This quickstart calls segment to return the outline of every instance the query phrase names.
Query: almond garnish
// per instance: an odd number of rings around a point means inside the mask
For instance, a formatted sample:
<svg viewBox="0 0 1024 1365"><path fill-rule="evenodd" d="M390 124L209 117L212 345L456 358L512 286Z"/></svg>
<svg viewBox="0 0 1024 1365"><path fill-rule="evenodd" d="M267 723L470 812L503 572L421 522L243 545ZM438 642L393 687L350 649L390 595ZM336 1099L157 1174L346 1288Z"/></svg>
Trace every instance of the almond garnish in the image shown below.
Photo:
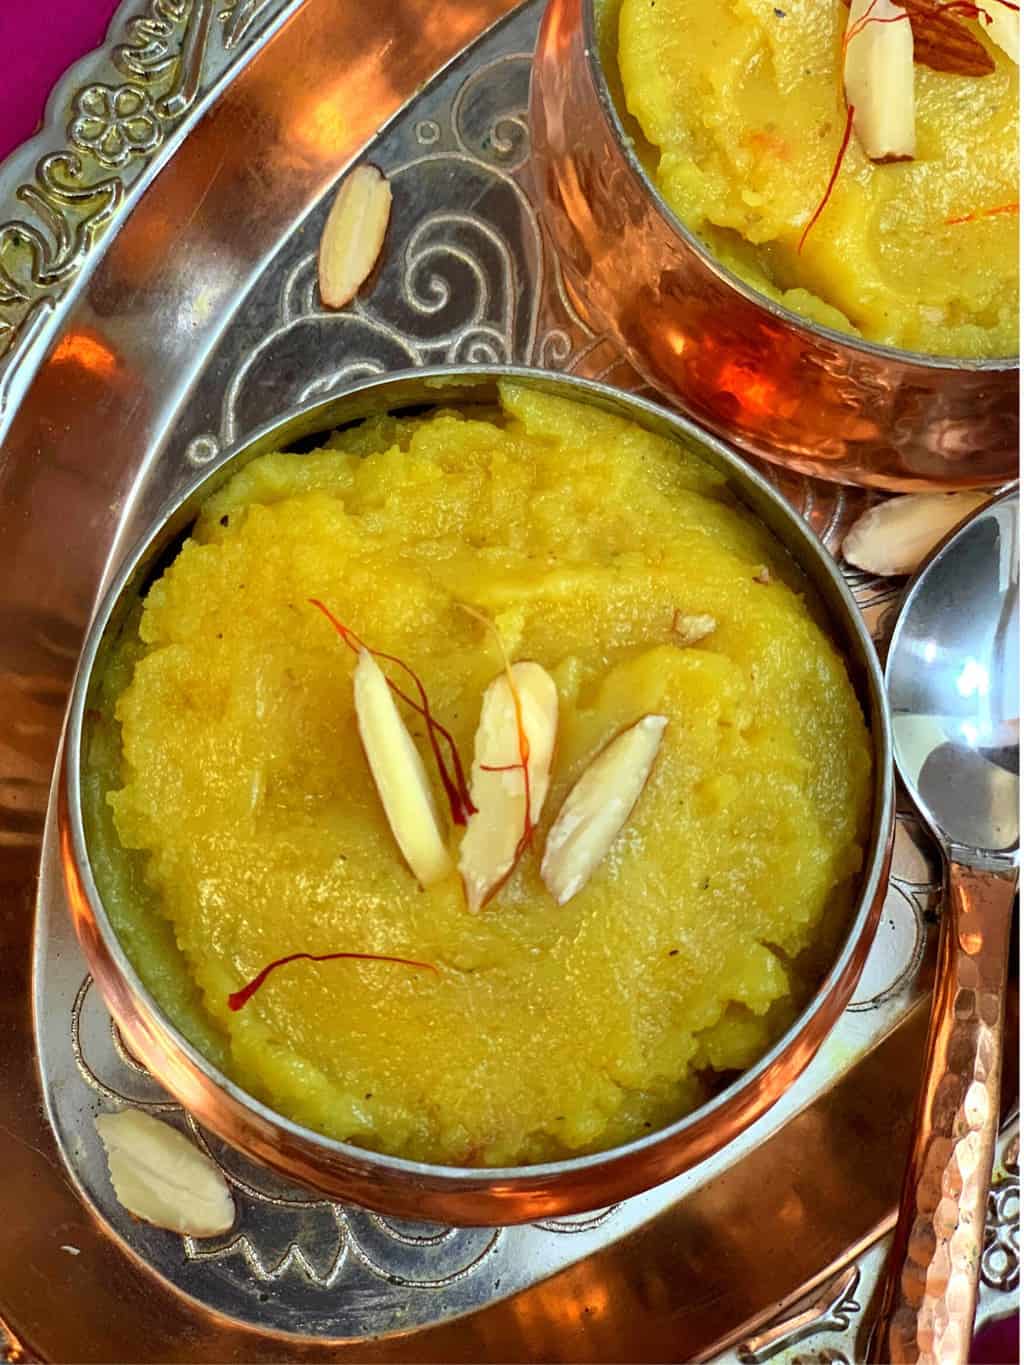
<svg viewBox="0 0 1024 1365"><path fill-rule="evenodd" d="M989 75L996 69L990 55L978 38L956 20L955 15L976 19L982 12L982 6L967 0L896 0L897 5L908 14L914 41L914 61L941 72L973 76ZM1002 0L988 0L983 13L988 14L987 3L1003 8ZM850 9L851 0L842 1ZM865 27L873 16L866 16ZM993 41L1001 42L993 32Z"/></svg>
<svg viewBox="0 0 1024 1365"><path fill-rule="evenodd" d="M648 714L613 739L590 763L569 793L547 837L541 868L542 881L561 906L583 888L621 831L647 783L668 723L666 716Z"/></svg>
<svg viewBox="0 0 1024 1365"><path fill-rule="evenodd" d="M709 614L683 615L676 609L670 629L678 642L685 646L693 645L712 634L717 628L717 619Z"/></svg>
<svg viewBox="0 0 1024 1365"><path fill-rule="evenodd" d="M1020 30L1020 14L1018 9L1009 5L1002 0L977 0L977 5L982 14L983 30L991 40L1005 52L1019 66Z"/></svg>
<svg viewBox="0 0 1024 1365"><path fill-rule="evenodd" d="M976 77L991 74L995 69L993 58L976 35L947 10L951 7L948 0L943 5L936 0L901 0L901 5L909 15L913 33L915 61L939 72ZM970 4L954 7L968 14L977 7Z"/></svg>
<svg viewBox="0 0 1024 1365"><path fill-rule="evenodd" d="M476 812L470 816L458 859L469 911L478 912L506 881L528 844L546 798L557 733L559 710L557 687L547 670L533 661L519 661L493 680L485 691L476 735L471 788Z"/></svg>
<svg viewBox="0 0 1024 1365"><path fill-rule="evenodd" d="M773 577L770 570L767 565L760 565L755 572L753 576L753 581L760 584L767 585L773 582Z"/></svg>
<svg viewBox="0 0 1024 1365"><path fill-rule="evenodd" d="M847 534L842 545L843 555L847 562L867 572L881 576L907 575L915 571L931 551L949 532L972 512L987 501L987 494L960 492L903 495L877 504L862 514Z"/></svg>
<svg viewBox="0 0 1024 1365"><path fill-rule="evenodd" d="M329 308L340 309L349 303L372 272L380 254L391 211L391 190L387 178L375 166L364 164L355 168L342 182L329 213L321 238L318 266L320 292L323 303Z"/></svg>
<svg viewBox="0 0 1024 1365"><path fill-rule="evenodd" d="M848 105L853 111L854 130L867 156L875 162L913 159L915 152L914 38L906 11L889 0L852 0L844 44L844 84Z"/></svg>
<svg viewBox="0 0 1024 1365"><path fill-rule="evenodd" d="M193 1237L207 1237L226 1232L235 1220L235 1205L228 1185L220 1169L177 1129L138 1110L129 1109L96 1117L95 1125L106 1151L111 1180L117 1200L133 1216L159 1227Z"/></svg>
<svg viewBox="0 0 1024 1365"><path fill-rule="evenodd" d="M387 680L369 650L361 649L353 678L354 702L359 733L384 812L403 857L422 886L427 888L444 879L452 871L452 862L446 846L425 765L399 713Z"/></svg>

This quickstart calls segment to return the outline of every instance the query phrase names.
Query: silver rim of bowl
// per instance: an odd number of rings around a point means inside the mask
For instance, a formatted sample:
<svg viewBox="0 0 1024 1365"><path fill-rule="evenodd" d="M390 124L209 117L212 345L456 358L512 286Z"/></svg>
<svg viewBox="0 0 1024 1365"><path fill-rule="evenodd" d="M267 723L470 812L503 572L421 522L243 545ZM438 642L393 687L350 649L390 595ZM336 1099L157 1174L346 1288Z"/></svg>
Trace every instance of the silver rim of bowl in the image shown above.
<svg viewBox="0 0 1024 1365"><path fill-rule="evenodd" d="M961 358L911 351L868 341L851 333L841 332L804 317L756 290L722 264L676 215L647 173L635 152L606 79L600 55L594 10L595 0L582 0L585 55L602 109L631 170L653 202L666 224L700 256L717 277L748 301L764 309L777 319L799 329L883 360L898 360L932 369L981 372L1013 371L1019 367L1019 355L990 358Z"/></svg>
<svg viewBox="0 0 1024 1365"><path fill-rule="evenodd" d="M104 944L123 979L194 1067L239 1105L300 1140L364 1165L371 1164L405 1174L477 1185L482 1179L516 1184L597 1167L663 1143L720 1107L767 1070L800 1032L843 974L860 941L886 866L887 838L893 807L891 731L880 661L853 598L837 566L811 530L768 481L724 444L685 418L650 401L597 382L520 366L437 366L375 376L291 409L239 440L165 504L126 557L96 610L81 654L73 686L67 729L66 794L74 859ZM414 1161L334 1139L291 1120L254 1097L216 1067L184 1037L155 1001L125 952L109 920L92 871L82 817L81 782L83 720L94 664L116 605L168 522L208 483L215 485L222 471L249 447L268 437L286 423L365 393L423 381L442 403L444 383L473 385L501 379L517 381L552 390L567 390L581 401L596 399L617 408L627 407L650 429L649 418L708 450L741 482L748 481L779 510L824 569L846 607L848 619L867 665L865 680L870 706L869 723L875 769L871 833L856 910L833 964L793 1024L761 1058L701 1106L668 1125L623 1145L559 1161L508 1167L464 1167Z"/></svg>

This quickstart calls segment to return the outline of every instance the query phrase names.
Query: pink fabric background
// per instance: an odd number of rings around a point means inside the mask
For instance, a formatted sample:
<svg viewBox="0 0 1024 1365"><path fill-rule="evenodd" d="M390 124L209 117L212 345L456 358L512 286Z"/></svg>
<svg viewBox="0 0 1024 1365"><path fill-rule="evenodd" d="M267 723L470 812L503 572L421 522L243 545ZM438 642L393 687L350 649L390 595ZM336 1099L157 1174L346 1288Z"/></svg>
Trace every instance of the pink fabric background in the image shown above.
<svg viewBox="0 0 1024 1365"><path fill-rule="evenodd" d="M41 121L47 96L56 81L73 61L101 44L118 0L44 0L40 3L28 3L24 0L0 0L0 52L4 58L3 84L0 88L0 160L33 133Z"/></svg>
<svg viewBox="0 0 1024 1365"><path fill-rule="evenodd" d="M0 51L4 56L4 77L0 99L0 160L33 133L40 123L50 88L73 61L101 44L119 0L52 0L29 4L21 0L0 0ZM974 1353L975 1365L1011 1365L1019 1360L1018 1318L994 1325L979 1336Z"/></svg>

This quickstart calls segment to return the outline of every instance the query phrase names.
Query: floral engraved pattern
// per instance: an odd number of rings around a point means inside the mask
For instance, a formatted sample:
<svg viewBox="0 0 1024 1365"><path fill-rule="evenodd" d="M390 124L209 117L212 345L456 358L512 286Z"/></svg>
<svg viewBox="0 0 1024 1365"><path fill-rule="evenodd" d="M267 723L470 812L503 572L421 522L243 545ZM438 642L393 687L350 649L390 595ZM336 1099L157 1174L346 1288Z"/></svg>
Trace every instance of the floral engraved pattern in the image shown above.
<svg viewBox="0 0 1024 1365"><path fill-rule="evenodd" d="M123 17L121 30L127 40L115 45L106 60L126 79L121 85L95 81L64 97L62 106L70 111L61 134L50 128L40 137L59 144L37 161L34 176L24 183L0 178L0 193L9 188L9 203L0 198L0 420L4 415L16 365L27 363L42 328L125 200L126 192L166 144L167 136L194 107L201 94L224 72L230 53L241 50L258 17L296 7L302 0L224 0L214 24L214 0L150 0L141 13Z"/></svg>
<svg viewBox="0 0 1024 1365"><path fill-rule="evenodd" d="M1019 1147L1007 1156L1004 1176L993 1184L989 1194L985 1241L980 1270L981 1279L986 1286L999 1292L1014 1293L1018 1291L1020 1276L1020 1192Z"/></svg>
<svg viewBox="0 0 1024 1365"><path fill-rule="evenodd" d="M71 140L82 150L91 151L104 167L121 167L134 157L149 153L159 145L162 137L161 127L155 116L147 92L129 83L118 88L98 84L83 89L75 99L76 116L69 128Z"/></svg>

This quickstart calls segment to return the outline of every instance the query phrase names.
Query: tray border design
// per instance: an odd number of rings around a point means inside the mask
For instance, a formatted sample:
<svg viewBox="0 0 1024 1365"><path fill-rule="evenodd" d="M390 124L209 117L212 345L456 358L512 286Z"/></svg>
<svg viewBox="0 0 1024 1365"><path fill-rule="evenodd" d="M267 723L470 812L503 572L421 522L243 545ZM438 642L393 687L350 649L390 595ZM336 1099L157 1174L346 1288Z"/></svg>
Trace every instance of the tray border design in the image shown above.
<svg viewBox="0 0 1024 1365"><path fill-rule="evenodd" d="M48 323L57 322L58 307L98 253L99 246L126 209L131 191L141 188L172 151L176 132L185 131L186 119L248 59L303 0L150 0L139 10L137 0L128 0L113 16L104 45L71 66L50 94L43 128L0 165L0 429L39 354Z"/></svg>

